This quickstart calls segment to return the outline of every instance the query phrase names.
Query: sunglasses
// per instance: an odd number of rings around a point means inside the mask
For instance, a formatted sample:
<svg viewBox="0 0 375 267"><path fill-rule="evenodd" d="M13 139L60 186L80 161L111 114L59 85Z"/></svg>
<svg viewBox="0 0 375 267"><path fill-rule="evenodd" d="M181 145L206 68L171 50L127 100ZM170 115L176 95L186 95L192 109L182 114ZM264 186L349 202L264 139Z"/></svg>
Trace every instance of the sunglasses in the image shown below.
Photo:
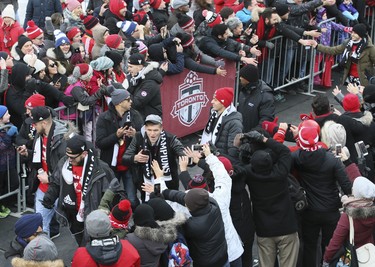
<svg viewBox="0 0 375 267"><path fill-rule="evenodd" d="M56 63L53 63L49 64L49 68L50 66L51 68L57 66L57 64Z"/></svg>
<svg viewBox="0 0 375 267"><path fill-rule="evenodd" d="M69 156L67 153L66 155L68 158L73 160L77 158L83 154L81 153L75 156Z"/></svg>

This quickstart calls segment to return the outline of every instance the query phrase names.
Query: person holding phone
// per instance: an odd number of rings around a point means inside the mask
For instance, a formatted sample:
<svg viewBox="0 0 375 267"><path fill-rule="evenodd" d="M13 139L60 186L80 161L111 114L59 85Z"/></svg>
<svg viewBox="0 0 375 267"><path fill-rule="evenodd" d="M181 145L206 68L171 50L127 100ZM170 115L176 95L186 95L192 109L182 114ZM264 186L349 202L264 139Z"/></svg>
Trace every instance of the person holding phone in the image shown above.
<svg viewBox="0 0 375 267"><path fill-rule="evenodd" d="M139 112L132 108L132 101L130 93L121 86L121 84L113 84L116 89L111 93L111 101L108 106L108 110L99 115L96 127L96 145L101 151L101 159L109 165L115 173L116 177L123 182L124 188L134 209L139 203L136 194L136 188L134 184L131 172L128 165L124 165L122 161L122 157L132 140L137 131L139 131L143 125L143 119Z"/></svg>

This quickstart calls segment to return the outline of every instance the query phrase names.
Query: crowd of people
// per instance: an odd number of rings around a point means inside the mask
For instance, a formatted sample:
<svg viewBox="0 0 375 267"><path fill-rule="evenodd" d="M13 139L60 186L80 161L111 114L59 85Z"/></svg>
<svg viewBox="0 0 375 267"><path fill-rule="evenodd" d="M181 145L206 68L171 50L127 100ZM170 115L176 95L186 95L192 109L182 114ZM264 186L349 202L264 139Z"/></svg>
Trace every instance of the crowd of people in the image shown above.
<svg viewBox="0 0 375 267"><path fill-rule="evenodd" d="M0 194L19 188L18 168L28 181L27 202L36 212L22 216L15 225L15 236L4 255L9 266L65 266L52 239L59 238L61 225L68 226L78 246L70 266L143 266L248 267L253 265L253 246L256 241L260 267L282 266L327 267L341 260L339 251L349 238L350 221L354 220L354 245L374 244L375 228L375 126L373 115L375 108L375 48L368 33L373 26L365 21L365 1L336 0L247 0L243 1L181 0L90 0L85 11L80 0L28 0L24 24L19 21L17 0L1 1L0 34ZM186 148L177 137L163 128L162 102L160 89L164 76L180 74L185 68L212 75L227 76L224 59L240 63L238 100L233 87L217 88L211 100L211 112L198 145ZM278 121L274 102L283 98L273 92L272 73L276 73L277 80L286 80L295 56L301 63L294 77L300 78L308 58L298 58L302 46L313 48L320 52L314 60L314 72L323 62L327 68L313 79L316 85L331 86L329 62L333 55L341 55L340 65L343 69L342 84L348 85L346 95L337 87L332 91L345 113L333 109L326 95L313 97L311 114L301 114L299 126ZM278 35L285 36L284 52L278 55L271 39ZM340 31L343 37L341 45L331 47L332 30ZM292 178L302 190L302 209L293 192ZM301 82L287 89L291 95L304 90L306 85ZM1 201L0 218L6 218L12 211ZM274 71L276 60L283 62L283 67ZM189 170L194 167L200 170L192 178ZM335 17L336 22L326 20Z"/></svg>

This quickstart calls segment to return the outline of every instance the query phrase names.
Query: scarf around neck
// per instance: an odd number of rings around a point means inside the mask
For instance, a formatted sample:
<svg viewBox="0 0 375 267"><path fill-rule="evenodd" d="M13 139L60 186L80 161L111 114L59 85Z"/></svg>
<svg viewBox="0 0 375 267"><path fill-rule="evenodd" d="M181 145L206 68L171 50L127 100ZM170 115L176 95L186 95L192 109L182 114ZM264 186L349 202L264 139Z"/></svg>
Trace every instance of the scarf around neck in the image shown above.
<svg viewBox="0 0 375 267"><path fill-rule="evenodd" d="M136 86L139 82L144 76L144 75L146 68L144 67L138 74L136 77L131 77L130 79L130 83L132 86Z"/></svg>
<svg viewBox="0 0 375 267"><path fill-rule="evenodd" d="M341 65L346 64L350 56L352 62L357 64L360 57L360 56L363 51L367 46L368 45L368 41L367 38L363 38L359 41L355 42L352 40L349 41L343 53L342 61L340 63ZM353 52L352 49L353 45L355 45L357 46L355 50Z"/></svg>

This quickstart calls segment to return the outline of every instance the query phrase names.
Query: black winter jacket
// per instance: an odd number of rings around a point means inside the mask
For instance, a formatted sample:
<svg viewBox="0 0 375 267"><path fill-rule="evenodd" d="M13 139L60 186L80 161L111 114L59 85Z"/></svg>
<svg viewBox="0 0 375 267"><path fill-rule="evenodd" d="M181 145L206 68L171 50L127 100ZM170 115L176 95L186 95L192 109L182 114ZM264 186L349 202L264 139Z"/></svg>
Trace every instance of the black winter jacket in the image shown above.
<svg viewBox="0 0 375 267"><path fill-rule="evenodd" d="M116 134L118 129L123 126L125 118L120 118L112 102L108 105L108 110L100 114L97 121L96 128L96 143L97 147L101 150L100 158L110 166L114 171L116 166L111 166L114 150L114 145L118 143L119 139ZM132 124L132 127L138 131L142 128L143 124L144 124L143 119L137 110L131 109L130 112L130 116ZM126 138L126 148L130 145L132 138Z"/></svg>
<svg viewBox="0 0 375 267"><path fill-rule="evenodd" d="M337 211L341 206L337 184L338 183L346 196L351 193L352 185L345 171L345 167L337 157L324 149L319 149L315 151L305 151L300 149L292 153L294 165L300 179L302 187L306 190L307 200L309 205L307 209L320 212L328 212Z"/></svg>
<svg viewBox="0 0 375 267"><path fill-rule="evenodd" d="M163 81L163 76L157 71L158 64L154 62L150 62L145 68L144 75L138 82L137 85L130 85L128 89L132 96L132 100L133 102L132 107L141 113L144 120L150 114L162 115L161 95L160 90L160 85ZM128 77L129 81L131 79Z"/></svg>
<svg viewBox="0 0 375 267"><path fill-rule="evenodd" d="M264 121L271 121L275 118L275 113L274 98L272 93L272 89L262 81L260 79L256 88L251 88L249 85L243 88L242 89L239 96L239 102L238 111L242 114L243 120L243 131L246 132L259 125Z"/></svg>
<svg viewBox="0 0 375 267"><path fill-rule="evenodd" d="M126 165L131 166L131 169L134 183L139 187L143 182L143 173L142 164L134 162L134 156L143 148L144 138L144 133L140 132L137 132L127 149L123 157L123 164ZM168 155L168 159L172 180L172 181L166 183L168 188L177 190L179 186L177 160L179 156L184 156L184 148L183 146L176 136L166 132L167 141Z"/></svg>
<svg viewBox="0 0 375 267"><path fill-rule="evenodd" d="M190 212L192 216L186 222L183 227L184 232L192 258L194 262L194 267L213 267L224 266L224 265L228 259L227 250L227 245L225 235L224 225L218 203L214 199L210 197L208 206L194 212ZM174 190L167 190L162 191L166 200L173 201L185 206L184 198L186 194L182 192Z"/></svg>
<svg viewBox="0 0 375 267"><path fill-rule="evenodd" d="M220 57L225 58L230 60L238 62L241 60L241 56L238 53L239 50L245 50L245 48L242 48L240 43L237 42L228 38L226 41L224 41L213 36L206 36L202 38L202 39L199 43L199 47L201 51L210 56L215 57L213 58ZM249 50L251 48L247 46L246 46Z"/></svg>

